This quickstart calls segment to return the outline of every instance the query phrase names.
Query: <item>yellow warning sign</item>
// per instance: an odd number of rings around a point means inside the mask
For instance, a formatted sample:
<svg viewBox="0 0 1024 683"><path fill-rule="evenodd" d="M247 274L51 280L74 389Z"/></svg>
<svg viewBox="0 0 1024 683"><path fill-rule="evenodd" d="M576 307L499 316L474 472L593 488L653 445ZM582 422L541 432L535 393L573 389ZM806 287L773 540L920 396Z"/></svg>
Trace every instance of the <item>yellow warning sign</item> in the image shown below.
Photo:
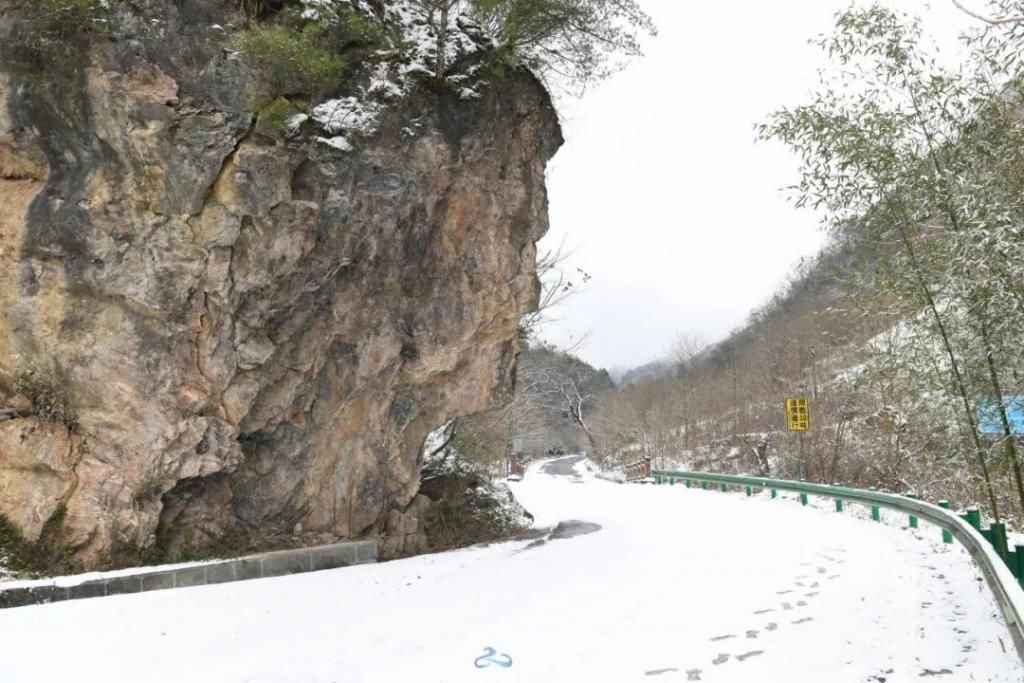
<svg viewBox="0 0 1024 683"><path fill-rule="evenodd" d="M786 418L788 431L793 432L805 432L809 431L809 403L806 397L795 397L786 399Z"/></svg>

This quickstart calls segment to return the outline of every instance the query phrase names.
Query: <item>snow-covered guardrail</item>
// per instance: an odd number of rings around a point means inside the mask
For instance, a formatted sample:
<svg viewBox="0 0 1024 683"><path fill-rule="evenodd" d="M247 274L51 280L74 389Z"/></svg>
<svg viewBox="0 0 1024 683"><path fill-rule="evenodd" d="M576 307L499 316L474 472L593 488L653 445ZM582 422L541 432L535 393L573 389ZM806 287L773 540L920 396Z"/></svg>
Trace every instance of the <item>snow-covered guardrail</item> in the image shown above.
<svg viewBox="0 0 1024 683"><path fill-rule="evenodd" d="M928 521L942 530L944 541L951 542L954 538L961 543L981 570L1006 620L1019 656L1024 660L1024 590L1020 587L1024 576L1024 545L1016 545L1012 551L1008 547L1004 524L993 524L989 529L981 530L980 516L975 509L959 515L951 511L945 501L933 504L912 497L840 486L745 476L677 471L651 471L656 484L682 482L687 488L698 482L706 490L709 484L717 484L723 492L734 486L744 488L748 496L762 490L769 490L773 499L779 490L799 493L802 504L807 504L807 496L812 495L830 498L836 501L836 509L841 512L844 501L872 507L872 518L877 521L879 517L878 508L883 507L902 512L910 516L910 527L916 527L918 518Z"/></svg>

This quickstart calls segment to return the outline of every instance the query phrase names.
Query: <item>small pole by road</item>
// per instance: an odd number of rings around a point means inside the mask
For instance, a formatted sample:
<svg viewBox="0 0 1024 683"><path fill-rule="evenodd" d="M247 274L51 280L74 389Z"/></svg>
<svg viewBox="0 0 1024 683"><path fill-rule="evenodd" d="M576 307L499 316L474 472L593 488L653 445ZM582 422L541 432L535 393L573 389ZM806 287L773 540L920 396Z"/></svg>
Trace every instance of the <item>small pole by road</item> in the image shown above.
<svg viewBox="0 0 1024 683"><path fill-rule="evenodd" d="M809 402L805 396L786 398L785 405L787 431L797 433L798 446L797 461L797 479L803 481L805 476L804 435L810 429Z"/></svg>
<svg viewBox="0 0 1024 683"><path fill-rule="evenodd" d="M805 480L804 446L804 432L798 432L798 450L797 473L797 479L801 481Z"/></svg>

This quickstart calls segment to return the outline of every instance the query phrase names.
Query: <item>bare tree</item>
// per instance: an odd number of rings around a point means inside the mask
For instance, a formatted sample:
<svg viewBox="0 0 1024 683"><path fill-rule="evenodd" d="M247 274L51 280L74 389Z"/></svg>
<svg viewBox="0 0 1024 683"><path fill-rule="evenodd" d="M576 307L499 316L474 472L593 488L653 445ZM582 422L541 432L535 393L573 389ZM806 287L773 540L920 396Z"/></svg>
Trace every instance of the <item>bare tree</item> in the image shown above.
<svg viewBox="0 0 1024 683"><path fill-rule="evenodd" d="M697 367L698 362L707 349L707 342L701 335L693 333L679 333L673 342L671 350L671 358L675 365L678 384L678 392L683 444L687 449L693 445L694 418L693 411L698 376Z"/></svg>
<svg viewBox="0 0 1024 683"><path fill-rule="evenodd" d="M598 371L572 355L547 348L548 352L537 358L537 362L521 365L519 374L520 380L534 398L535 404L544 410L560 414L569 419L581 429L592 449L596 449L597 443L588 421L591 410L598 395L611 388L613 384L605 371Z"/></svg>
<svg viewBox="0 0 1024 683"><path fill-rule="evenodd" d="M535 337L541 325L555 321L552 313L569 298L584 291L584 287L589 283L591 276L581 268L577 267L571 272L566 265L574 252L567 249L564 242L538 256L536 267L537 275L540 281L541 289L536 310L522 317L520 323L523 336L528 339ZM577 341L572 347L577 349L581 342Z"/></svg>

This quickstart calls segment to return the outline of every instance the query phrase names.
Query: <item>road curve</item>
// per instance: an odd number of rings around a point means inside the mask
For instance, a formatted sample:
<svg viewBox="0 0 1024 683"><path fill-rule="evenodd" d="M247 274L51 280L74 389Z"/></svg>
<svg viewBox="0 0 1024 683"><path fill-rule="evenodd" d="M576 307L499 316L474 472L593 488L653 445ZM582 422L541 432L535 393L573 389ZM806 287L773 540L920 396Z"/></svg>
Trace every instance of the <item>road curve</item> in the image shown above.
<svg viewBox="0 0 1024 683"><path fill-rule="evenodd" d="M665 486L620 485L591 477L581 460L564 458L532 466L512 490L546 531L543 537L397 561L286 577L5 610L0 615L4 683L70 680L81 682L178 681L331 683L428 682L682 681L820 683L890 683L911 681L1020 683L1024 675L989 596L969 558L958 546L943 546L934 528L912 532L779 500Z"/></svg>

